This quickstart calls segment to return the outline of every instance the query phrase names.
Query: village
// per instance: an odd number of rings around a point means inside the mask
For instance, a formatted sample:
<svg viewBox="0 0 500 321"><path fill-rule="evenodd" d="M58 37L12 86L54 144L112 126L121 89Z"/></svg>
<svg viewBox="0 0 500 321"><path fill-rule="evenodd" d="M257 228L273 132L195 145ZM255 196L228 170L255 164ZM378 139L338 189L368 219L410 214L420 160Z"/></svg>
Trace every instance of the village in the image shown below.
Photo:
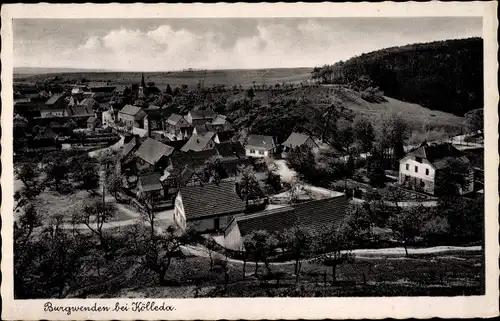
<svg viewBox="0 0 500 321"><path fill-rule="evenodd" d="M260 88L255 84L246 88L222 86L198 87L188 92L188 86L159 88L142 78L130 86L103 82L63 82L56 78L44 85L17 84L14 96L14 150L16 161L16 207L19 235L27 237L37 230L56 227L95 239L93 251L100 249L106 261L115 254L112 243L134 231L138 255L154 255L138 264L158 277L158 285L168 284L170 263L180 257L209 258L211 272L219 265L224 273L223 292L228 290L230 262L243 262L243 280L247 279L246 264L254 261L255 275L262 282L286 279L287 272L272 270L273 262L294 261L293 279L299 284L302 262L316 256L318 262L332 269L331 277L320 273L326 287L328 278L337 283L336 268L354 262L358 249L400 248L398 255L408 256L422 246L477 244L477 233L482 230L481 217L468 217L481 205L484 168L482 130L475 130L440 141L425 141L417 145L404 144L404 128L384 147L379 148L374 127L367 119L356 119L350 133L337 131L337 136L317 136L304 130L277 136L238 128L230 117L205 105L172 107L172 100L193 93L242 92L248 105L259 103L253 98ZM403 119L394 116L385 124L388 135L406 126ZM457 215L459 220L473 222L475 230L469 230L470 224L453 225ZM261 263L268 272L260 277L257 271ZM290 90L294 84L282 84L280 90ZM299 86L315 87L323 85L309 82ZM442 214L462 209L451 218ZM362 272L363 285L368 282L367 272ZM60 290L60 296L69 286L65 283ZM136 232L139 227L151 232Z"/></svg>

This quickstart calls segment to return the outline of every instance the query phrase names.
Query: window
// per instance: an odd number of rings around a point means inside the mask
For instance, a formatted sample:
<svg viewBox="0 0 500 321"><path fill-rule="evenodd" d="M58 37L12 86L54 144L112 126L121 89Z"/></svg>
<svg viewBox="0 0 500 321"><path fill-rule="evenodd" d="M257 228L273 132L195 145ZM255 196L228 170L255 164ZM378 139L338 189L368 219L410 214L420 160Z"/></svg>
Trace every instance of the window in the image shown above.
<svg viewBox="0 0 500 321"><path fill-rule="evenodd" d="M418 166L415 166L415 172L418 173Z"/></svg>
<svg viewBox="0 0 500 321"><path fill-rule="evenodd" d="M406 170L409 170L409 164L406 164Z"/></svg>
<svg viewBox="0 0 500 321"><path fill-rule="evenodd" d="M264 155L264 151L259 151L260 156L261 155Z"/></svg>
<svg viewBox="0 0 500 321"><path fill-rule="evenodd" d="M429 169L426 169L426 175L429 175Z"/></svg>
<svg viewBox="0 0 500 321"><path fill-rule="evenodd" d="M255 152L256 151L252 149L251 148L250 153L254 154Z"/></svg>

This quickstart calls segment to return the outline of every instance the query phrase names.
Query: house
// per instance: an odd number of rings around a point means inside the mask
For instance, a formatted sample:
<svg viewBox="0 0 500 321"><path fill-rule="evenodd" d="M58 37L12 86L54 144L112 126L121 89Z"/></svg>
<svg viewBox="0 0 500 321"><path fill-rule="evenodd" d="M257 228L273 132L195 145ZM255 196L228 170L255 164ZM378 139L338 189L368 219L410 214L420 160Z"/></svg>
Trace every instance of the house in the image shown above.
<svg viewBox="0 0 500 321"><path fill-rule="evenodd" d="M136 194L138 198L144 197L149 198L153 200L159 200L163 198L163 187L160 180L161 175L156 172L152 172L154 173L149 173L144 175L140 175L138 179L137 188L137 192Z"/></svg>
<svg viewBox="0 0 500 321"><path fill-rule="evenodd" d="M65 97L64 94L53 94L45 103L40 109L41 117L52 117L57 116L61 117L66 115L66 109L67 105L65 101Z"/></svg>
<svg viewBox="0 0 500 321"><path fill-rule="evenodd" d="M150 138L145 138L147 139L143 142L135 153L135 156L137 156L142 167L151 167L151 166L155 169L159 169L163 170L167 167L169 163L168 158L172 153L175 149L173 147L169 146Z"/></svg>
<svg viewBox="0 0 500 321"><path fill-rule="evenodd" d="M114 124L114 118L111 110L107 110L109 111L104 111L102 114L102 123L104 127L109 126L112 124Z"/></svg>
<svg viewBox="0 0 500 321"><path fill-rule="evenodd" d="M122 150L121 151L121 159L124 160L138 149L139 145L139 140L136 136L132 136L132 139L124 145Z"/></svg>
<svg viewBox="0 0 500 321"><path fill-rule="evenodd" d="M460 188L462 194L466 194L473 191L474 185L474 170L470 164L470 160L451 144L447 143L441 144L431 144L423 143L421 146L409 152L400 160L399 171L399 184L423 192L430 194L435 194L435 186L439 184L440 174L454 162L460 164L469 169L466 179L468 183L463 190Z"/></svg>
<svg viewBox="0 0 500 321"><path fill-rule="evenodd" d="M90 107L83 105L76 105L74 106L67 106L66 111L66 116L83 116L81 117L88 116L93 116L94 114L94 112L91 107Z"/></svg>
<svg viewBox="0 0 500 321"><path fill-rule="evenodd" d="M114 90L113 92L114 94L119 96L123 96L129 93L130 93L130 89L126 86L124 85L118 85Z"/></svg>
<svg viewBox="0 0 500 321"><path fill-rule="evenodd" d="M77 95L82 95L84 91L82 87L80 86L76 86L78 87L73 87L71 91L71 94L72 96Z"/></svg>
<svg viewBox="0 0 500 321"><path fill-rule="evenodd" d="M100 122L98 118L93 116L89 117L86 123L87 123L87 128L93 130L100 125Z"/></svg>
<svg viewBox="0 0 500 321"><path fill-rule="evenodd" d="M228 124L227 117L228 116L221 115L217 115L216 118L211 121L210 124L215 126L219 125L223 125Z"/></svg>
<svg viewBox="0 0 500 321"><path fill-rule="evenodd" d="M221 182L218 184L210 183L210 184L194 186L187 186L180 189L175 199L174 220L180 229L185 229L189 225L199 232L206 232L224 229L234 216L241 215L245 209L245 204L239 197L236 192L234 183L228 182Z"/></svg>
<svg viewBox="0 0 500 321"><path fill-rule="evenodd" d="M325 227L332 226L337 229L341 224L346 215L349 202L345 195L340 195L331 198L307 202L275 209L262 211L257 213L249 214L233 218L224 231L224 245L226 248L239 251L244 250L243 243L245 237L254 231L261 230L265 230L269 232L280 232L297 225Z"/></svg>
<svg viewBox="0 0 500 321"><path fill-rule="evenodd" d="M311 136L305 134L297 133L293 132L282 145L283 147L283 152L285 153L291 150L292 149L302 146L307 146L313 150L313 152L317 152L319 150L319 146Z"/></svg>
<svg viewBox="0 0 500 321"><path fill-rule="evenodd" d="M128 126L142 128L143 122L144 117L146 116L146 112L140 107L129 105L125 105L118 113L118 120Z"/></svg>
<svg viewBox="0 0 500 321"><path fill-rule="evenodd" d="M216 145L214 133L209 132L202 136L193 134L188 141L181 149L181 151L185 152L192 151L198 152L215 148Z"/></svg>
<svg viewBox="0 0 500 321"><path fill-rule="evenodd" d="M187 128L192 126L188 123L188 122L185 117L177 114L171 114L166 121L166 127L167 131L173 135L178 135L181 131L182 129Z"/></svg>
<svg viewBox="0 0 500 321"><path fill-rule="evenodd" d="M217 114L212 110L208 109L206 110L189 111L185 118L186 118L187 122L190 124L194 126L198 125L202 125L208 122L212 122L215 118L216 120Z"/></svg>
<svg viewBox="0 0 500 321"><path fill-rule="evenodd" d="M269 136L252 134L248 137L247 142L245 148L247 156L252 157L268 157L273 155L276 150L276 145L275 145L273 137Z"/></svg>

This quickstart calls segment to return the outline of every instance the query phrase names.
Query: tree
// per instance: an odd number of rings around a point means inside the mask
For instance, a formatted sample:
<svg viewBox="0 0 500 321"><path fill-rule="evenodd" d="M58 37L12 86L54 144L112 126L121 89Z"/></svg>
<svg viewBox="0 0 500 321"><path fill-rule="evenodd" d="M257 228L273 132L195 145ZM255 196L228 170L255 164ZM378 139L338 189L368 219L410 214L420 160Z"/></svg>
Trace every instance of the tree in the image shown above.
<svg viewBox="0 0 500 321"><path fill-rule="evenodd" d="M69 170L67 162L63 155L58 154L56 155L47 155L44 159L44 167L46 174L46 178L48 182L54 181L56 191L59 191L60 183L67 178L68 172Z"/></svg>
<svg viewBox="0 0 500 321"><path fill-rule="evenodd" d="M451 159L447 161L446 166L436 172L436 176L435 191L437 195L444 196L448 196L459 195L461 191L465 189L470 184L469 171L468 165L458 160Z"/></svg>
<svg viewBox="0 0 500 321"><path fill-rule="evenodd" d="M217 183L219 183L223 178L227 177L227 174L221 161L221 157L219 156L214 156L207 160L206 160L204 165L203 172L203 179L205 182L209 182L212 180Z"/></svg>
<svg viewBox="0 0 500 321"><path fill-rule="evenodd" d="M110 204L105 204L98 200L94 200L89 204L85 204L82 210L78 210L73 213L73 219L75 223L83 224L99 239L100 245L106 254L109 254L109 238L103 225L113 218L116 212L116 208Z"/></svg>
<svg viewBox="0 0 500 321"><path fill-rule="evenodd" d="M384 154L387 149L392 149L392 153L393 165L397 163L398 164L400 158L404 157L404 143L408 138L410 133L408 124L404 118L397 114L394 114L389 117L383 120L382 125L380 136L379 138L383 153Z"/></svg>
<svg viewBox="0 0 500 321"><path fill-rule="evenodd" d="M484 131L484 113L483 108L479 108L481 109L475 109L468 112L464 115L467 128L469 132L474 133L478 131Z"/></svg>
<svg viewBox="0 0 500 321"><path fill-rule="evenodd" d="M30 203L25 206L23 211L19 219L18 225L16 222L16 227L14 236L16 240L21 240L22 246L26 245L26 244L30 239L31 235L35 228L42 226L42 222L41 217L32 203Z"/></svg>
<svg viewBox="0 0 500 321"><path fill-rule="evenodd" d="M360 145L362 152L366 152L371 150L375 139L375 132L373 127L370 121L363 117L357 117L354 122L353 129L354 138L356 142Z"/></svg>
<svg viewBox="0 0 500 321"><path fill-rule="evenodd" d="M373 221L371 217L370 206L367 202L362 204L354 204L349 207L348 212L343 222L341 227L346 241L352 244L357 244L363 246L363 242L371 238L372 236L372 231Z"/></svg>
<svg viewBox="0 0 500 321"><path fill-rule="evenodd" d="M174 94L170 85L171 84L167 84L167 86L165 92L167 94L171 96L175 95Z"/></svg>
<svg viewBox="0 0 500 321"><path fill-rule="evenodd" d="M20 190L16 191L14 194L14 199L16 203L14 210L27 204L34 200L43 190L45 186L43 182L39 180L40 173L35 163L30 162L26 162L19 166L14 168L14 173L17 179L19 179L23 184Z"/></svg>
<svg viewBox="0 0 500 321"><path fill-rule="evenodd" d="M392 211L391 215L389 216L388 225L391 228L393 237L401 243L405 250L406 255L408 255L408 244L413 241L415 237L419 235L422 222L421 219L422 217L421 212L426 208L414 207L401 207L397 205L399 201L395 200L394 202L396 205L391 207Z"/></svg>
<svg viewBox="0 0 500 321"><path fill-rule="evenodd" d="M258 263L263 262L269 274L271 271L268 259L274 252L277 246L277 238L272 234L264 230L256 230L245 236L243 244L245 249L250 255L255 264L255 270L254 274L258 276Z"/></svg>
<svg viewBox="0 0 500 321"><path fill-rule="evenodd" d="M118 173L114 172L111 173L111 174L106 177L106 186L109 192L113 194L116 200L118 200L118 193L121 189L123 187L123 183L122 178Z"/></svg>
<svg viewBox="0 0 500 321"><path fill-rule="evenodd" d="M314 262L319 262L326 266L330 266L332 270L332 283L336 282L336 270L339 265L346 263L352 263L355 258L354 254L349 250L349 246L346 240L342 230L334 225L327 225L320 228L318 228L318 236L314 238L314 243L313 247L315 252L317 255L310 260Z"/></svg>
<svg viewBox="0 0 500 321"><path fill-rule="evenodd" d="M291 252L295 261L295 267L296 283L298 283L300 278L301 265L301 260L305 257L310 254L312 247L313 242L315 235L314 231L310 228L299 224L292 227L288 229L283 232L284 243L286 244L286 248Z"/></svg>
<svg viewBox="0 0 500 321"><path fill-rule="evenodd" d="M303 145L291 149L287 154L286 159L288 166L296 171L303 179L314 183L316 179L315 175L316 171L316 159L310 147Z"/></svg>
<svg viewBox="0 0 500 321"><path fill-rule="evenodd" d="M372 154L367 163L367 174L371 185L375 187L383 187L385 184L385 173L382 162L382 156L378 149L374 147Z"/></svg>
<svg viewBox="0 0 500 321"><path fill-rule="evenodd" d="M246 202L246 206L248 207L249 201L258 198L260 193L260 187L254 171L251 166L241 166L238 168L239 174L239 179L238 183L240 188L238 188L240 197Z"/></svg>
<svg viewBox="0 0 500 321"><path fill-rule="evenodd" d="M337 135L342 147L349 151L349 149L353 143L354 141L354 133L353 128L351 125L347 124L337 130Z"/></svg>

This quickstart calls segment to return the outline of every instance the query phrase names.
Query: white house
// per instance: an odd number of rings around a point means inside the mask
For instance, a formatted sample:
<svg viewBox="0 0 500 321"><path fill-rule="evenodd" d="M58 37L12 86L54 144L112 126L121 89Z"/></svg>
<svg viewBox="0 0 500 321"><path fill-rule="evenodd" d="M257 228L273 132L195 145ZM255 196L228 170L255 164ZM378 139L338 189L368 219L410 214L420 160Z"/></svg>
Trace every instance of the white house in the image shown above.
<svg viewBox="0 0 500 321"><path fill-rule="evenodd" d="M261 135L254 135L256 134L248 136L247 142L245 146L246 156L251 157L269 157L273 155L276 150L276 146L274 142L273 137L269 136Z"/></svg>
<svg viewBox="0 0 500 321"><path fill-rule="evenodd" d="M413 189L431 194L435 193L436 184L440 178L440 172L449 167L451 162L457 162L467 167L470 167L468 158L462 155L463 154L450 143L429 145L425 143L419 147L409 152L400 160L399 171L399 183ZM472 167L465 179L468 183L464 190L460 189L462 194L466 194L473 191L474 173Z"/></svg>

